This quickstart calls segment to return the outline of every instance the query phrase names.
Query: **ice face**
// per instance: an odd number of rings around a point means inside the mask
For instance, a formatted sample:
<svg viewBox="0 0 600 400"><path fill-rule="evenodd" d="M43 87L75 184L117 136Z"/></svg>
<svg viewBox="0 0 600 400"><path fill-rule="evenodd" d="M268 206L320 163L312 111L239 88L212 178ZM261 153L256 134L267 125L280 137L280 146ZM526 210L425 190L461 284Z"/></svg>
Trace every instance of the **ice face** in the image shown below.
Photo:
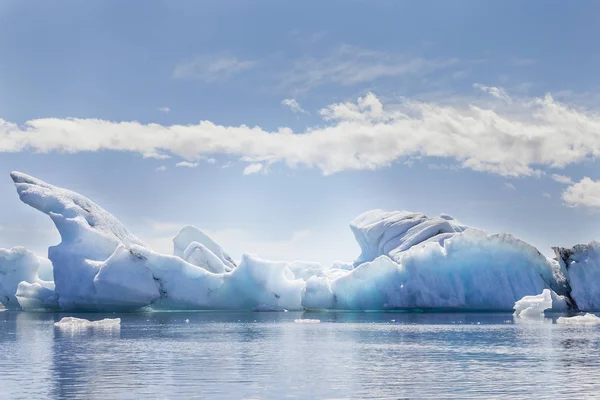
<svg viewBox="0 0 600 400"><path fill-rule="evenodd" d="M366 310L415 309L512 310L517 301L520 315L538 314L550 304L550 308L574 306L573 298L582 309L600 306L600 294L592 282L600 280L598 245L560 252L559 261L548 260L533 247L507 234L491 235L477 229L463 225L446 215L431 218L419 213L374 210L360 215L350 225L361 248L361 254L354 263L337 263L328 268L312 262L273 262L245 254L239 267L222 248L199 229L189 226L183 227L174 239L174 255L161 254L151 250L125 228L115 217L87 198L20 173L12 173L20 197L26 203L50 216L62 236L62 243L49 249L55 283L41 281L36 274L42 261L23 249L12 253L5 251L5 258L13 261L3 264L0 252L0 293L11 306L17 304L26 309L98 310L175 309L295 310L308 309Z"/></svg>
<svg viewBox="0 0 600 400"><path fill-rule="evenodd" d="M580 310L600 310L600 242L591 242L585 245L578 245L570 249L557 247L553 248L556 254L556 258L567 276L571 287L571 296Z"/></svg>

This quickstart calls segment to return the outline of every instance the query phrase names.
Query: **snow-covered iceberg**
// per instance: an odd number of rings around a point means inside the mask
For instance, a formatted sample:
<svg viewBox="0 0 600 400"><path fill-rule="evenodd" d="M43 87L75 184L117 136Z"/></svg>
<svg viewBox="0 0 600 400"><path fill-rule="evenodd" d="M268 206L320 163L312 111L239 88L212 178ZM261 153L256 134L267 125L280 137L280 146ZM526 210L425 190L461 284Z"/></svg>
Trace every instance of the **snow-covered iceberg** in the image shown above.
<svg viewBox="0 0 600 400"><path fill-rule="evenodd" d="M0 293L23 308L58 308L69 310L200 309L273 310L329 309L348 310L425 309L510 310L524 296L541 296L564 300L566 307L583 304L595 307L600 304L600 295L593 291L591 282L569 282L580 274L577 265L584 258L571 254L556 261L546 259L538 250L508 234L491 235L460 223L449 216L429 217L423 214L404 211L389 212L377 209L360 215L350 224L362 252L354 263L337 263L329 267L310 262L278 262L263 260L253 255L244 255L239 265L215 242L197 228L189 226L182 228L175 238L173 256L155 252L128 231L118 219L84 196L15 171L11 175L22 201L48 215L56 226L61 236L61 243L48 249L48 257L52 264L54 284L42 281L22 265L20 274L2 275L3 265L0 260ZM586 273L598 272L598 255L588 250L593 261L587 261Z"/></svg>

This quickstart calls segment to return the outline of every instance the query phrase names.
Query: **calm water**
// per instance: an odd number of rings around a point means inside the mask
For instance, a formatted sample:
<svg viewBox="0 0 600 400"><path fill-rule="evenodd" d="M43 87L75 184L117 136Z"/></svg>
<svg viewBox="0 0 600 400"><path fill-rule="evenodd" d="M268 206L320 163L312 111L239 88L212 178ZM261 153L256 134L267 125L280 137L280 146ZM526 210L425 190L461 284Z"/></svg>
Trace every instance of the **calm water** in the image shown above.
<svg viewBox="0 0 600 400"><path fill-rule="evenodd" d="M600 395L600 327L555 325L550 321L534 323L515 323L510 314L311 313L161 313L105 315L43 314L2 311L0 315L0 398L83 398L87 399L180 398L421 398L428 397L461 398L481 397L591 398ZM93 319L121 317L121 328L108 330L94 329L75 331L55 328L52 323L67 315ZM297 318L321 319L321 324L295 324Z"/></svg>

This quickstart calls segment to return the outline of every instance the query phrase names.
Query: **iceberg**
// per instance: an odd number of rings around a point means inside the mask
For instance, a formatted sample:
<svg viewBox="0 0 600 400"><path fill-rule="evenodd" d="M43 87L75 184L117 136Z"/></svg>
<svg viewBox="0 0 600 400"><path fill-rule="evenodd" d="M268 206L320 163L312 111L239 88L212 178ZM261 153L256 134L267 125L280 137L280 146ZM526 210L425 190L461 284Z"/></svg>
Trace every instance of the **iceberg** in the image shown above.
<svg viewBox="0 0 600 400"><path fill-rule="evenodd" d="M353 263L339 262L331 266L302 261L269 261L246 253L237 264L224 249L197 227L184 226L173 240L173 255L155 252L135 236L114 216L86 197L15 171L12 177L21 201L50 216L60 234L62 242L48 249L48 260L37 257L24 249L0 252L0 295L10 307L29 309L55 309L75 311L172 310L246 310L250 311L317 310L382 310L405 309L430 310L514 310L520 316L539 315L546 310L572 309L587 310L600 307L600 293L592 283L600 278L599 245L557 251L557 260L547 259L534 247L506 233L492 235L461 223L446 214L431 218L424 214L405 211L371 210L355 218L349 225L362 251ZM38 274L41 265L53 274L54 282L42 281Z"/></svg>
<svg viewBox="0 0 600 400"><path fill-rule="evenodd" d="M553 312L566 312L571 308L569 301L566 297L557 295L557 294L549 289L544 289L541 294L532 296L525 296L514 304L514 317L531 318L543 317L546 311L549 310Z"/></svg>

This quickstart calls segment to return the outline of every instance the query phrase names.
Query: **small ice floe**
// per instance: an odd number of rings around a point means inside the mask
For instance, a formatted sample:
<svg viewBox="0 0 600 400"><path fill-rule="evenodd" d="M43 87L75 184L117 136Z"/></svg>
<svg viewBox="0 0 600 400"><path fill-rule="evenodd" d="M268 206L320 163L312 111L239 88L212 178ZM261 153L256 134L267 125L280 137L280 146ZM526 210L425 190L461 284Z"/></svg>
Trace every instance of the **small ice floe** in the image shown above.
<svg viewBox="0 0 600 400"><path fill-rule="evenodd" d="M59 321L54 323L54 326L63 329L76 329L99 328L115 328L120 327L121 320L120 318L108 319L109 318L96 321L90 321L86 319L77 318L73 317L64 317Z"/></svg>
<svg viewBox="0 0 600 400"><path fill-rule="evenodd" d="M190 321L191 320L187 319L186 318L185 323L190 323Z"/></svg>
<svg viewBox="0 0 600 400"><path fill-rule="evenodd" d="M295 318L294 323L303 324L317 324L321 322L319 319L296 319Z"/></svg>
<svg viewBox="0 0 600 400"><path fill-rule="evenodd" d="M600 324L600 317L590 313L585 313L587 314L570 317L559 317L556 322L559 324L578 324L593 325Z"/></svg>
<svg viewBox="0 0 600 400"><path fill-rule="evenodd" d="M255 307L254 307L252 311L257 312L288 312L288 310L284 308L269 305L265 304L261 304Z"/></svg>

